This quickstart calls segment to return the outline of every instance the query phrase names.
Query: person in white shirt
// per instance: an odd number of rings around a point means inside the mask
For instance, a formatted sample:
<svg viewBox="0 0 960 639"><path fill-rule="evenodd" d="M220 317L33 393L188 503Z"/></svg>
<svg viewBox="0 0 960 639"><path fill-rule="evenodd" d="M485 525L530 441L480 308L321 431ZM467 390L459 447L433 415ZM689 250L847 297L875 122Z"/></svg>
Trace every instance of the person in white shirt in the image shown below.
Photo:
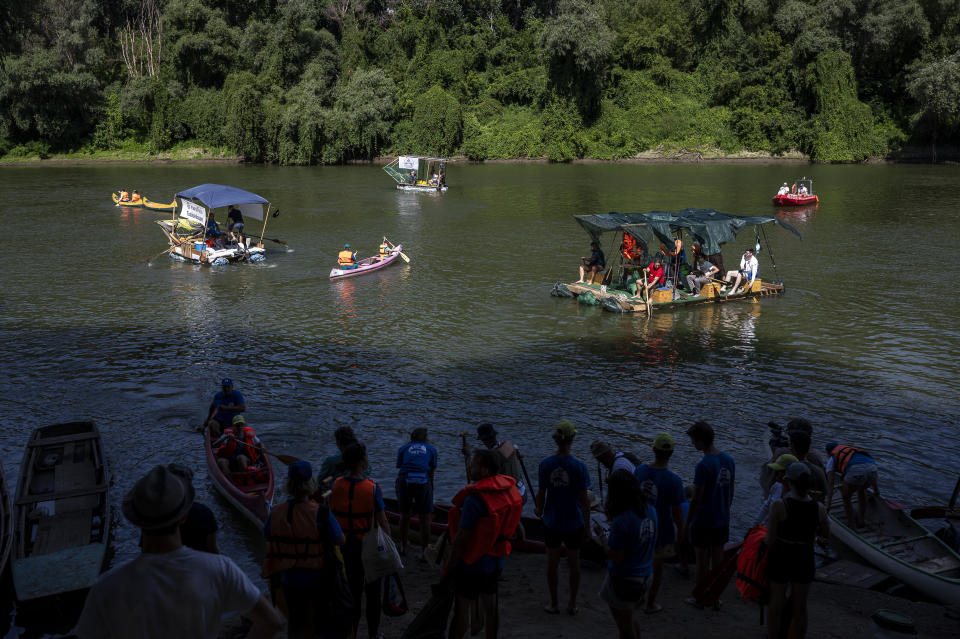
<svg viewBox="0 0 960 639"><path fill-rule="evenodd" d="M728 271L723 281L729 283L735 276L736 280L729 294L732 295L736 293L741 281L745 278L749 278L746 287L746 291L751 288L757 275L758 267L758 262L751 249L747 249L744 253L740 263L739 271ZM726 284L720 289L721 293L726 292Z"/></svg>
<svg viewBox="0 0 960 639"><path fill-rule="evenodd" d="M240 612L254 622L246 637L273 638L283 627L283 617L232 560L223 555L197 551L182 545L179 527L186 518L194 499L194 487L167 466L158 465L136 483L123 499L122 510L124 517L142 530L142 551L138 556L102 575L89 591L74 633L80 639L169 639L173 637L217 639L222 615Z"/></svg>
<svg viewBox="0 0 960 639"><path fill-rule="evenodd" d="M780 196L788 194L790 190L788 185L785 181L778 191L777 195Z"/></svg>
<svg viewBox="0 0 960 639"><path fill-rule="evenodd" d="M787 467L791 464L798 461L797 457L791 454L782 454L773 462L766 464L770 469L774 471L774 481L771 485L768 494L751 526L765 525L768 519L770 508L774 502L780 500L785 494L785 486L783 481Z"/></svg>
<svg viewBox="0 0 960 639"><path fill-rule="evenodd" d="M590 445L590 450L593 457L608 470L608 477L616 471L622 469L634 474L636 465L635 463L636 457L630 453L626 453L621 451L615 451L610 444L605 441L597 440Z"/></svg>
<svg viewBox="0 0 960 639"><path fill-rule="evenodd" d="M806 186L806 185L801 183L798 190L798 195L803 196L809 195L808 194L808 190Z"/></svg>

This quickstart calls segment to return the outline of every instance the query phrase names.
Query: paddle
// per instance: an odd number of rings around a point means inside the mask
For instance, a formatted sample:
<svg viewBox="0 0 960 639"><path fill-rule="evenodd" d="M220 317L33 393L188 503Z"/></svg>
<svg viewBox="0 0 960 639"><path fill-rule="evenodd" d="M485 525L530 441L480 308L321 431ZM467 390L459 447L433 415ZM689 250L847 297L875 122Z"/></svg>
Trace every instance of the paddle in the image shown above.
<svg viewBox="0 0 960 639"><path fill-rule="evenodd" d="M410 263L410 259L402 252L398 251L398 252L400 256L406 263ZM384 236L384 241L390 244L391 248L395 248L395 245L391 242L385 237Z"/></svg>
<svg viewBox="0 0 960 639"><path fill-rule="evenodd" d="M470 464L468 455L464 455L464 460L466 479L469 484L470 481ZM462 451L466 451L469 450L467 446L467 436L470 434L466 431L462 431L460 434L462 441Z"/></svg>
<svg viewBox="0 0 960 639"><path fill-rule="evenodd" d="M167 253L175 248L175 246L170 246L165 250L150 259L147 264L148 266L151 265L152 261Z"/></svg>
<svg viewBox="0 0 960 639"><path fill-rule="evenodd" d="M301 460L295 456L275 453L268 450L261 444L259 449L262 453L267 454L277 459L286 465L290 465ZM241 440L237 439L237 443L248 448L256 448Z"/></svg>
<svg viewBox="0 0 960 639"><path fill-rule="evenodd" d="M647 285L649 276L648 272L648 268L643 268L643 281L640 283L642 284L644 293L643 296L646 308L648 318L650 317L652 310L652 303L650 297L650 292Z"/></svg>
<svg viewBox="0 0 960 639"><path fill-rule="evenodd" d="M280 244L287 247L288 243L286 241L278 239L272 238L263 237L262 239L271 241Z"/></svg>
<svg viewBox="0 0 960 639"><path fill-rule="evenodd" d="M519 462L525 479L527 484L527 487L531 494L531 497L535 492L535 488L531 481L526 467L524 461L524 457L518 448L517 453Z"/></svg>

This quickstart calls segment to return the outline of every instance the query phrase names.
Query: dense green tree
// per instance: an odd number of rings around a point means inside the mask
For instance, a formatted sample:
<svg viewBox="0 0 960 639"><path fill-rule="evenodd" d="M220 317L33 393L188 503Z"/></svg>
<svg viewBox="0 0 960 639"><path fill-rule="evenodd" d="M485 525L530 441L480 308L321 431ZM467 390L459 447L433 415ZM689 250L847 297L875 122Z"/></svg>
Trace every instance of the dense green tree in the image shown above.
<svg viewBox="0 0 960 639"><path fill-rule="evenodd" d="M912 75L908 85L909 92L920 104L922 108L921 116L929 121L931 128L931 146L932 160L936 162L936 147L939 130L955 128L960 122L960 53L956 53L948 57L940 59L919 67Z"/></svg>

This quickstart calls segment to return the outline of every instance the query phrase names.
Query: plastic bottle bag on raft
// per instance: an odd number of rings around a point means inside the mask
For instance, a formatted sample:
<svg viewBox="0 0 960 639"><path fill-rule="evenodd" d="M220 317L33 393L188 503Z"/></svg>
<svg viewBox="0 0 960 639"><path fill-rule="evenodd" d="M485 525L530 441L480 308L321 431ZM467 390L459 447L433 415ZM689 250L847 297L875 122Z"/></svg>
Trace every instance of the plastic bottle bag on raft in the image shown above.
<svg viewBox="0 0 960 639"><path fill-rule="evenodd" d="M265 255L261 253L254 253L249 257L249 261L252 262L260 262L265 260Z"/></svg>
<svg viewBox="0 0 960 639"><path fill-rule="evenodd" d="M212 267L213 266L224 266L228 264L229 264L229 260L223 257L219 257L215 259L211 262Z"/></svg>
<svg viewBox="0 0 960 639"><path fill-rule="evenodd" d="M590 291L585 291L578 296L578 302L587 305L594 306L598 306L600 303L596 296Z"/></svg>

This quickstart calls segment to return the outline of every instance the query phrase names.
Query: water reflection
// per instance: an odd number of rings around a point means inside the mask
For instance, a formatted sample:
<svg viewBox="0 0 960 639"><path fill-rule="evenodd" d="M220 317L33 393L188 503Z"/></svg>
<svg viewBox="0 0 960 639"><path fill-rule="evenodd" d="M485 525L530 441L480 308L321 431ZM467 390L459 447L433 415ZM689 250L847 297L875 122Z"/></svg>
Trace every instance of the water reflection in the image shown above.
<svg viewBox="0 0 960 639"><path fill-rule="evenodd" d="M794 207L778 207L775 213L776 218L789 222L806 222L810 220L819 207L819 202L809 205Z"/></svg>

